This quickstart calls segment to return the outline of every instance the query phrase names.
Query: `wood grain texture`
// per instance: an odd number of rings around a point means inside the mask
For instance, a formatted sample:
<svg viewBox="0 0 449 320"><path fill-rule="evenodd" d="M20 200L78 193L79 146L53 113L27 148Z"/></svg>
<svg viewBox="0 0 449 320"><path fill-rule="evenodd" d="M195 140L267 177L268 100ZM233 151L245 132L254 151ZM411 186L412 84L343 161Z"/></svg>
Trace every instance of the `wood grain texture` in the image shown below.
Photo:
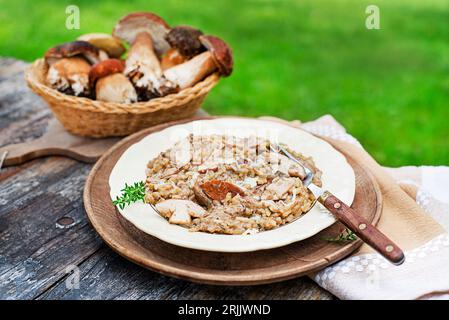
<svg viewBox="0 0 449 320"><path fill-rule="evenodd" d="M335 299L332 295L306 277L299 278L275 284L246 287L231 287L200 285L160 275L138 266L122 258L106 246L89 224L83 208L82 193L84 183L91 166L60 157L51 157L31 161L19 166L11 166L0 170L0 278L0 299L192 299ZM52 116L44 102L27 88L23 78L23 69L26 63L12 59L0 59L0 146L34 140L43 134ZM67 277L66 268L72 265L78 266L81 276L79 289L67 289L65 281ZM57 221L62 217L72 217L76 223L67 228L62 229L57 226Z"/></svg>
<svg viewBox="0 0 449 320"><path fill-rule="evenodd" d="M51 116L51 112L40 97L33 94L27 87L24 81L23 69L27 66L23 62L12 59L0 59L0 128L1 132L0 137L0 146L34 140L36 138L42 135L45 130L48 121Z"/></svg>
<svg viewBox="0 0 449 320"><path fill-rule="evenodd" d="M81 165L72 160L51 158L38 163L32 163L21 171L4 179L2 174L0 186L0 200L2 204L0 208L0 254L2 262L0 268L0 298L5 299L31 299L42 293L65 276L65 270L68 266L82 262L86 257L94 253L101 246L101 242L88 225L80 198L82 189L89 167ZM69 217L74 220L74 224L69 228L64 229L57 226L57 221L63 217Z"/></svg>
<svg viewBox="0 0 449 320"><path fill-rule="evenodd" d="M183 120L150 128L126 138L117 144L100 159L92 170L86 183L84 194L85 207L90 220L95 229L110 247L128 259L147 268L165 274L195 282L224 285L254 285L282 281L313 272L321 269L353 252L363 243L359 240L343 245L330 243L322 238L336 238L345 228L342 224L337 223L309 239L280 248L243 253L230 253L208 252L183 248L163 242L142 232L130 224L117 212L110 199L108 182L110 173L116 162L127 148L149 134L159 131L172 125L189 122ZM351 158L349 154L345 154L356 174L356 193L353 206L368 222L375 224L380 217L382 205L380 191L372 176Z"/></svg>
<svg viewBox="0 0 449 320"><path fill-rule="evenodd" d="M246 299L274 299L329 300L334 298L331 294L323 290L307 277L298 278L274 284L256 286L234 287L198 284L165 276L152 272L124 259L118 255L110 255L110 248L104 247L100 251L80 265L81 275L80 290L68 290L63 281L39 297L39 299L90 299L94 297L101 299L118 299L122 300L133 299L223 299L227 300Z"/></svg>

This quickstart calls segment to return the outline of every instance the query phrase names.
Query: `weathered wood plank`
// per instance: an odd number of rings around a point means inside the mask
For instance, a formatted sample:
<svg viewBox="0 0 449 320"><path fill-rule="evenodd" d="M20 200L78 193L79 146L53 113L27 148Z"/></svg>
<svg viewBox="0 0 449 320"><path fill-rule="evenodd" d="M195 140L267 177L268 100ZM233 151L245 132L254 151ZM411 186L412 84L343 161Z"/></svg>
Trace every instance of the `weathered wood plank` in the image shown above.
<svg viewBox="0 0 449 320"><path fill-rule="evenodd" d="M49 158L33 164L19 174L13 175L3 180L0 186L0 244L0 257L1 261L0 270L0 298L33 298L43 292L64 276L67 266L80 263L97 250L102 242L88 224L81 199L83 186L89 167L68 159ZM73 219L73 225L66 229L58 227L57 222L61 217L68 217Z"/></svg>
<svg viewBox="0 0 449 320"><path fill-rule="evenodd" d="M39 297L39 299L332 299L332 295L323 291L310 280L306 278L300 278L276 284L242 287L227 287L196 284L160 275L142 268L125 260L105 247L80 265L80 276L79 289L68 289L64 280L60 281L57 285Z"/></svg>
<svg viewBox="0 0 449 320"><path fill-rule="evenodd" d="M24 165L1 169L0 177L0 299L34 298L52 286L61 278L65 276L65 270L68 265L81 263L101 246L102 242L88 224L81 199L84 182L91 167L68 159L54 157L31 162ZM35 139L43 133L51 116L51 112L42 100L28 89L24 80L23 71L27 64L13 59L0 59L0 145ZM65 229L57 228L56 221L64 216L72 218L74 222L70 228Z"/></svg>
<svg viewBox="0 0 449 320"><path fill-rule="evenodd" d="M26 67L28 64L26 62L12 58L0 58L0 82L3 81L7 81L9 77L17 74L23 72L23 71Z"/></svg>
<svg viewBox="0 0 449 320"><path fill-rule="evenodd" d="M0 146L12 143L16 143L31 140L42 135L51 116L51 112L42 99L36 95L25 85L23 70L28 64L12 59L0 59L0 134Z"/></svg>

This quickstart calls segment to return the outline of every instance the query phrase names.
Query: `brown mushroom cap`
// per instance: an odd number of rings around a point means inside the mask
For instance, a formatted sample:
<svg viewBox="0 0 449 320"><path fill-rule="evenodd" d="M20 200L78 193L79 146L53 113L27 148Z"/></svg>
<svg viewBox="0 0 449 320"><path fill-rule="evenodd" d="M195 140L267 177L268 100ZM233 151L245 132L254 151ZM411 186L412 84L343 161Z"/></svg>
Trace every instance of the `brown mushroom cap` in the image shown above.
<svg viewBox="0 0 449 320"><path fill-rule="evenodd" d="M166 52L169 48L169 45L165 39L166 35L170 29L169 25L160 17L152 13L144 12L135 12L127 15L121 18L114 28L113 33L112 31L113 36L117 37L131 44L133 43L137 35L142 32L146 32L150 34L152 38L155 51L159 56Z"/></svg>
<svg viewBox="0 0 449 320"><path fill-rule="evenodd" d="M170 45L174 48L178 50L184 57L190 58L200 53L205 50L205 49L199 38L204 33L200 30L189 26L177 26L169 31L165 38Z"/></svg>
<svg viewBox="0 0 449 320"><path fill-rule="evenodd" d="M231 49L224 41L217 37L209 35L203 35L199 37L201 42L211 54L220 72L224 76L228 76L232 73L233 67L233 58Z"/></svg>
<svg viewBox="0 0 449 320"><path fill-rule="evenodd" d="M99 49L104 51L112 58L119 58L126 50L124 46L121 41L117 38L111 35L103 33L88 33L90 34L85 34L77 38L77 40L85 41L90 43Z"/></svg>
<svg viewBox="0 0 449 320"><path fill-rule="evenodd" d="M49 59L59 59L68 57L72 57L78 55L83 55L88 60L92 63L95 63L99 61L99 49L90 43L86 41L73 41L56 46L47 50L45 54L45 58L48 62Z"/></svg>
<svg viewBox="0 0 449 320"><path fill-rule="evenodd" d="M89 76L89 81L93 86L97 80L112 74L118 73L122 73L125 67L124 62L124 61L117 59L107 59L96 64L90 69Z"/></svg>

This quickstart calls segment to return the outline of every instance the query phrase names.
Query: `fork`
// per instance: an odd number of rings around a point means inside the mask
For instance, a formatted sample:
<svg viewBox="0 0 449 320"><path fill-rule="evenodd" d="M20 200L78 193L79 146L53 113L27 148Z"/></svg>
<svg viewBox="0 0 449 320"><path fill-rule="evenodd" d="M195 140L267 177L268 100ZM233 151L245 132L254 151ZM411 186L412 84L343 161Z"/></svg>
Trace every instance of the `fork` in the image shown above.
<svg viewBox="0 0 449 320"><path fill-rule="evenodd" d="M405 256L403 252L397 245L366 219L330 192L320 187L313 183L314 173L302 159L298 159L282 146L277 144L270 144L270 151L282 154L302 167L305 173L305 178L302 184L311 191L315 197L315 201L312 206L313 207L317 201L320 203L333 214L335 218L341 222L362 240L367 244L392 263L396 265L402 264L405 260Z"/></svg>

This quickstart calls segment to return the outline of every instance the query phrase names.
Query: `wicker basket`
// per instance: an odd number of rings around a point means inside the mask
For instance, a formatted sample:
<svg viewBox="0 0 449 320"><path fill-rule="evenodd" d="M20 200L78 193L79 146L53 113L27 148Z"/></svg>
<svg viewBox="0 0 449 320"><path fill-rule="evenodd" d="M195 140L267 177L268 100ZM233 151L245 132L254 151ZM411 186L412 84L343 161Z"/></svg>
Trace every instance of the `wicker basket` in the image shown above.
<svg viewBox="0 0 449 320"><path fill-rule="evenodd" d="M44 99L49 105L56 117L69 132L83 136L96 137L124 136L154 125L193 116L200 107L206 96L219 80L219 74L212 74L194 86L183 90L178 93L144 102L129 104L112 103L93 100L86 98L71 96L58 92L45 84L45 78L47 71L47 66L43 59L37 59L26 71L25 78L30 88Z"/></svg>

